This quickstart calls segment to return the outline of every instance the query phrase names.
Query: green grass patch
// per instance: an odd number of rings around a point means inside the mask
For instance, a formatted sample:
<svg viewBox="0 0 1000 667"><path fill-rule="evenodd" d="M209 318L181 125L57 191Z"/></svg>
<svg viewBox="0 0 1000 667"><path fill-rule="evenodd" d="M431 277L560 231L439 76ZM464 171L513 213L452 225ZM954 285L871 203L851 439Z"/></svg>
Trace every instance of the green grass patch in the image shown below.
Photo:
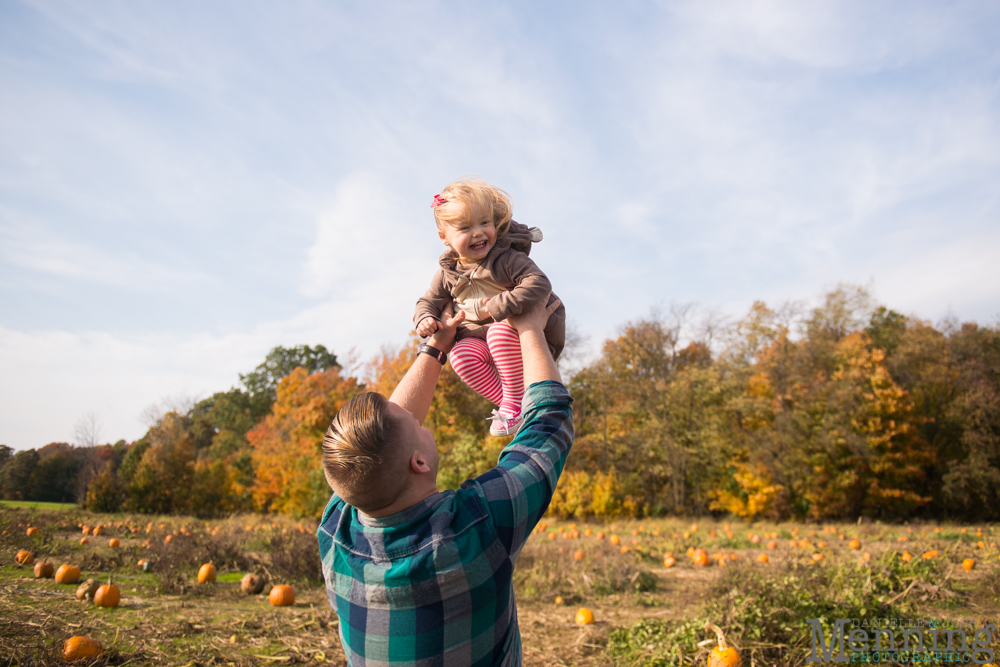
<svg viewBox="0 0 1000 667"><path fill-rule="evenodd" d="M766 569L750 565L730 566L714 585L706 603L691 614L694 620L684 622L645 619L626 627L612 630L608 635L607 652L621 667L682 667L705 663L707 649L697 649L697 643L712 636L704 630L705 618L730 631L730 641L742 649L744 664L752 657L755 664L803 666L811 645L811 627L805 619L819 618L828 637L836 619L894 618L913 618L915 613L914 598L905 595L912 583L920 595L944 595L943 602L950 605L965 604L945 580L945 563L938 561L914 560L907 564L891 551L869 566L850 562L834 565L807 565L792 563L786 566Z"/></svg>
<svg viewBox="0 0 1000 667"><path fill-rule="evenodd" d="M228 572L217 575L217 581L222 582L237 582L241 581L245 574L244 572Z"/></svg>
<svg viewBox="0 0 1000 667"><path fill-rule="evenodd" d="M63 511L77 509L77 505L72 503L60 503L50 502L28 501L0 500L0 507L20 509L46 510Z"/></svg>

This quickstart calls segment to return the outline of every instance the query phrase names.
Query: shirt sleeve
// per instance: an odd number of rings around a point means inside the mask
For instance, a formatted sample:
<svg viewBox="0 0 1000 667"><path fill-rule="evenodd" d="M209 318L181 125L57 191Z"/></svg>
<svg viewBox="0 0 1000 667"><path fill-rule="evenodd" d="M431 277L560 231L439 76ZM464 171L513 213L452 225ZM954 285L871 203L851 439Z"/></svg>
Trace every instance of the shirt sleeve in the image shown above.
<svg viewBox="0 0 1000 667"><path fill-rule="evenodd" d="M453 299L446 287L444 272L439 268L434 275L430 286L426 293L417 301L413 320L414 328L426 317L431 317L439 320L444 309Z"/></svg>
<svg viewBox="0 0 1000 667"><path fill-rule="evenodd" d="M565 386L558 382L546 381L531 385L526 392L523 413L525 419L524 424L514 439L501 453L498 465L487 473L464 484L463 488L474 486L483 499L501 540L509 553L516 556L538 522L547 509L565 464L574 436L571 396Z"/></svg>

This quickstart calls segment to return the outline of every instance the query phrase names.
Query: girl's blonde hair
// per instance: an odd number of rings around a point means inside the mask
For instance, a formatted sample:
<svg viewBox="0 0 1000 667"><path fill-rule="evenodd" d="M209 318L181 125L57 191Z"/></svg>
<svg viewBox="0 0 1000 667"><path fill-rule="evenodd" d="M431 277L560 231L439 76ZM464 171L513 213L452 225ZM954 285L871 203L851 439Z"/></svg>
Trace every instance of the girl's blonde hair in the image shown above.
<svg viewBox="0 0 1000 667"><path fill-rule="evenodd" d="M446 186L434 200L433 206L435 219L439 229L446 224L452 226L467 222L473 207L477 207L493 220L496 230L496 238L501 238L509 229L512 208L509 195L503 190L492 185L477 177L467 176L456 180ZM465 206L461 207L452 205L455 201L460 202Z"/></svg>

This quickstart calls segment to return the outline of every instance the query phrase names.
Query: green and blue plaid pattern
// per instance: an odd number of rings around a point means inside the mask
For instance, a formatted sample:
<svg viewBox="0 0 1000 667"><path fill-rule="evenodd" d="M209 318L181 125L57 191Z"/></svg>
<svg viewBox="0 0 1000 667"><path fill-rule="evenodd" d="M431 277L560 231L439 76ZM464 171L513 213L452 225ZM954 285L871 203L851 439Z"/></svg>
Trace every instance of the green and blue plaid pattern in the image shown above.
<svg viewBox="0 0 1000 667"><path fill-rule="evenodd" d="M397 667L504 666L521 664L521 645L511 575L522 547L549 504L573 440L572 401L566 388L558 382L541 382L527 388L524 405L525 425L501 454L497 468L464 483L459 491L443 491L398 514L380 518L366 517L334 494L324 512L318 535L323 572L330 601L340 619L340 635L349 665L353 667Z"/></svg>

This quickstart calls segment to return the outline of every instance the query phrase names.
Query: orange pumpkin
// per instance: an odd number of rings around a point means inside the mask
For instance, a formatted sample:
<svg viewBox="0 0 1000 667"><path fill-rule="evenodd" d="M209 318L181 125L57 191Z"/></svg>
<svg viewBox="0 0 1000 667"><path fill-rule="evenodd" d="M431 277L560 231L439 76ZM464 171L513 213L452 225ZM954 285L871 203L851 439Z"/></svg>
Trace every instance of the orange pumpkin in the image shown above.
<svg viewBox="0 0 1000 667"><path fill-rule="evenodd" d="M93 535L97 536L101 535L103 531L101 526L99 525L98 525L93 528L92 533Z"/></svg>
<svg viewBox="0 0 1000 667"><path fill-rule="evenodd" d="M52 578L54 574L54 568L50 561L45 560L35 564L34 571L35 578Z"/></svg>
<svg viewBox="0 0 1000 667"><path fill-rule="evenodd" d="M936 550L931 550L926 552L922 555L922 559L931 559L936 558L940 553Z"/></svg>
<svg viewBox="0 0 1000 667"><path fill-rule="evenodd" d="M32 553L26 550L19 550L15 555L15 560L17 564L22 565L29 565L34 562L34 557Z"/></svg>
<svg viewBox="0 0 1000 667"><path fill-rule="evenodd" d="M89 659L99 657L103 654L103 648L100 642L84 636L75 636L66 641L63 648L63 660L72 661L83 659Z"/></svg>
<svg viewBox="0 0 1000 667"><path fill-rule="evenodd" d="M584 557L584 551L581 549L577 549L573 554L574 561L575 560L582 560Z"/></svg>
<svg viewBox="0 0 1000 667"><path fill-rule="evenodd" d="M269 601L274 606L289 606L294 604L295 600L295 592L292 586L284 584L280 584L273 587L269 594Z"/></svg>
<svg viewBox="0 0 1000 667"><path fill-rule="evenodd" d="M69 564L62 564L57 570L55 574L55 582L63 584L73 584L78 582L80 578L80 569L76 566Z"/></svg>
<svg viewBox="0 0 1000 667"><path fill-rule="evenodd" d="M88 525L83 525L81 529L82 530L82 534L86 536L91 534L91 529Z"/></svg>
<svg viewBox="0 0 1000 667"><path fill-rule="evenodd" d="M668 554L664 558L664 566L667 568L671 568L676 564L676 560L673 556Z"/></svg>
<svg viewBox="0 0 1000 667"><path fill-rule="evenodd" d="M609 540L611 545L618 546L620 543L620 539L618 535L612 535Z"/></svg>
<svg viewBox="0 0 1000 667"><path fill-rule="evenodd" d="M975 560L971 558L963 559L962 566L965 571L971 571L975 566Z"/></svg>
<svg viewBox="0 0 1000 667"><path fill-rule="evenodd" d="M578 625L586 625L594 623L594 616L592 611L587 608L581 608L576 612L575 621Z"/></svg>
<svg viewBox="0 0 1000 667"><path fill-rule="evenodd" d="M216 569L213 563L206 563L200 567L197 578L198 583L211 583L216 581Z"/></svg>
<svg viewBox="0 0 1000 667"><path fill-rule="evenodd" d="M30 537L39 533L39 529L36 527L32 526L27 528L26 535Z"/></svg>
<svg viewBox="0 0 1000 667"><path fill-rule="evenodd" d="M767 554L762 553L757 556L757 560L762 563L767 563L769 559L768 558Z"/></svg>
<svg viewBox="0 0 1000 667"><path fill-rule="evenodd" d="M94 604L99 607L117 607L120 601L120 592L117 586L112 583L109 578L109 583L101 586L97 590L94 596Z"/></svg>
<svg viewBox="0 0 1000 667"><path fill-rule="evenodd" d="M857 550L861 548L861 544L859 540L855 539L849 541L848 545L849 549L853 550Z"/></svg>
<svg viewBox="0 0 1000 667"><path fill-rule="evenodd" d="M606 534L602 531L598 531L595 537L599 540L603 540Z"/></svg>
<svg viewBox="0 0 1000 667"><path fill-rule="evenodd" d="M711 564L711 560L707 552L703 549L696 549L693 556L694 565L700 567L707 566Z"/></svg>
<svg viewBox="0 0 1000 667"><path fill-rule="evenodd" d="M715 632L717 636L718 646L713 648L710 652L707 662L707 667L738 667L740 664L740 657L738 651L733 647L728 645L721 629L715 625L710 623L705 626L705 630L711 630Z"/></svg>
<svg viewBox="0 0 1000 667"><path fill-rule="evenodd" d="M767 548L773 550L777 548L778 546L778 542L774 540L772 540L767 543Z"/></svg>
<svg viewBox="0 0 1000 667"><path fill-rule="evenodd" d="M109 547L112 548L118 548L120 545L120 541L116 538L111 538L109 541Z"/></svg>

